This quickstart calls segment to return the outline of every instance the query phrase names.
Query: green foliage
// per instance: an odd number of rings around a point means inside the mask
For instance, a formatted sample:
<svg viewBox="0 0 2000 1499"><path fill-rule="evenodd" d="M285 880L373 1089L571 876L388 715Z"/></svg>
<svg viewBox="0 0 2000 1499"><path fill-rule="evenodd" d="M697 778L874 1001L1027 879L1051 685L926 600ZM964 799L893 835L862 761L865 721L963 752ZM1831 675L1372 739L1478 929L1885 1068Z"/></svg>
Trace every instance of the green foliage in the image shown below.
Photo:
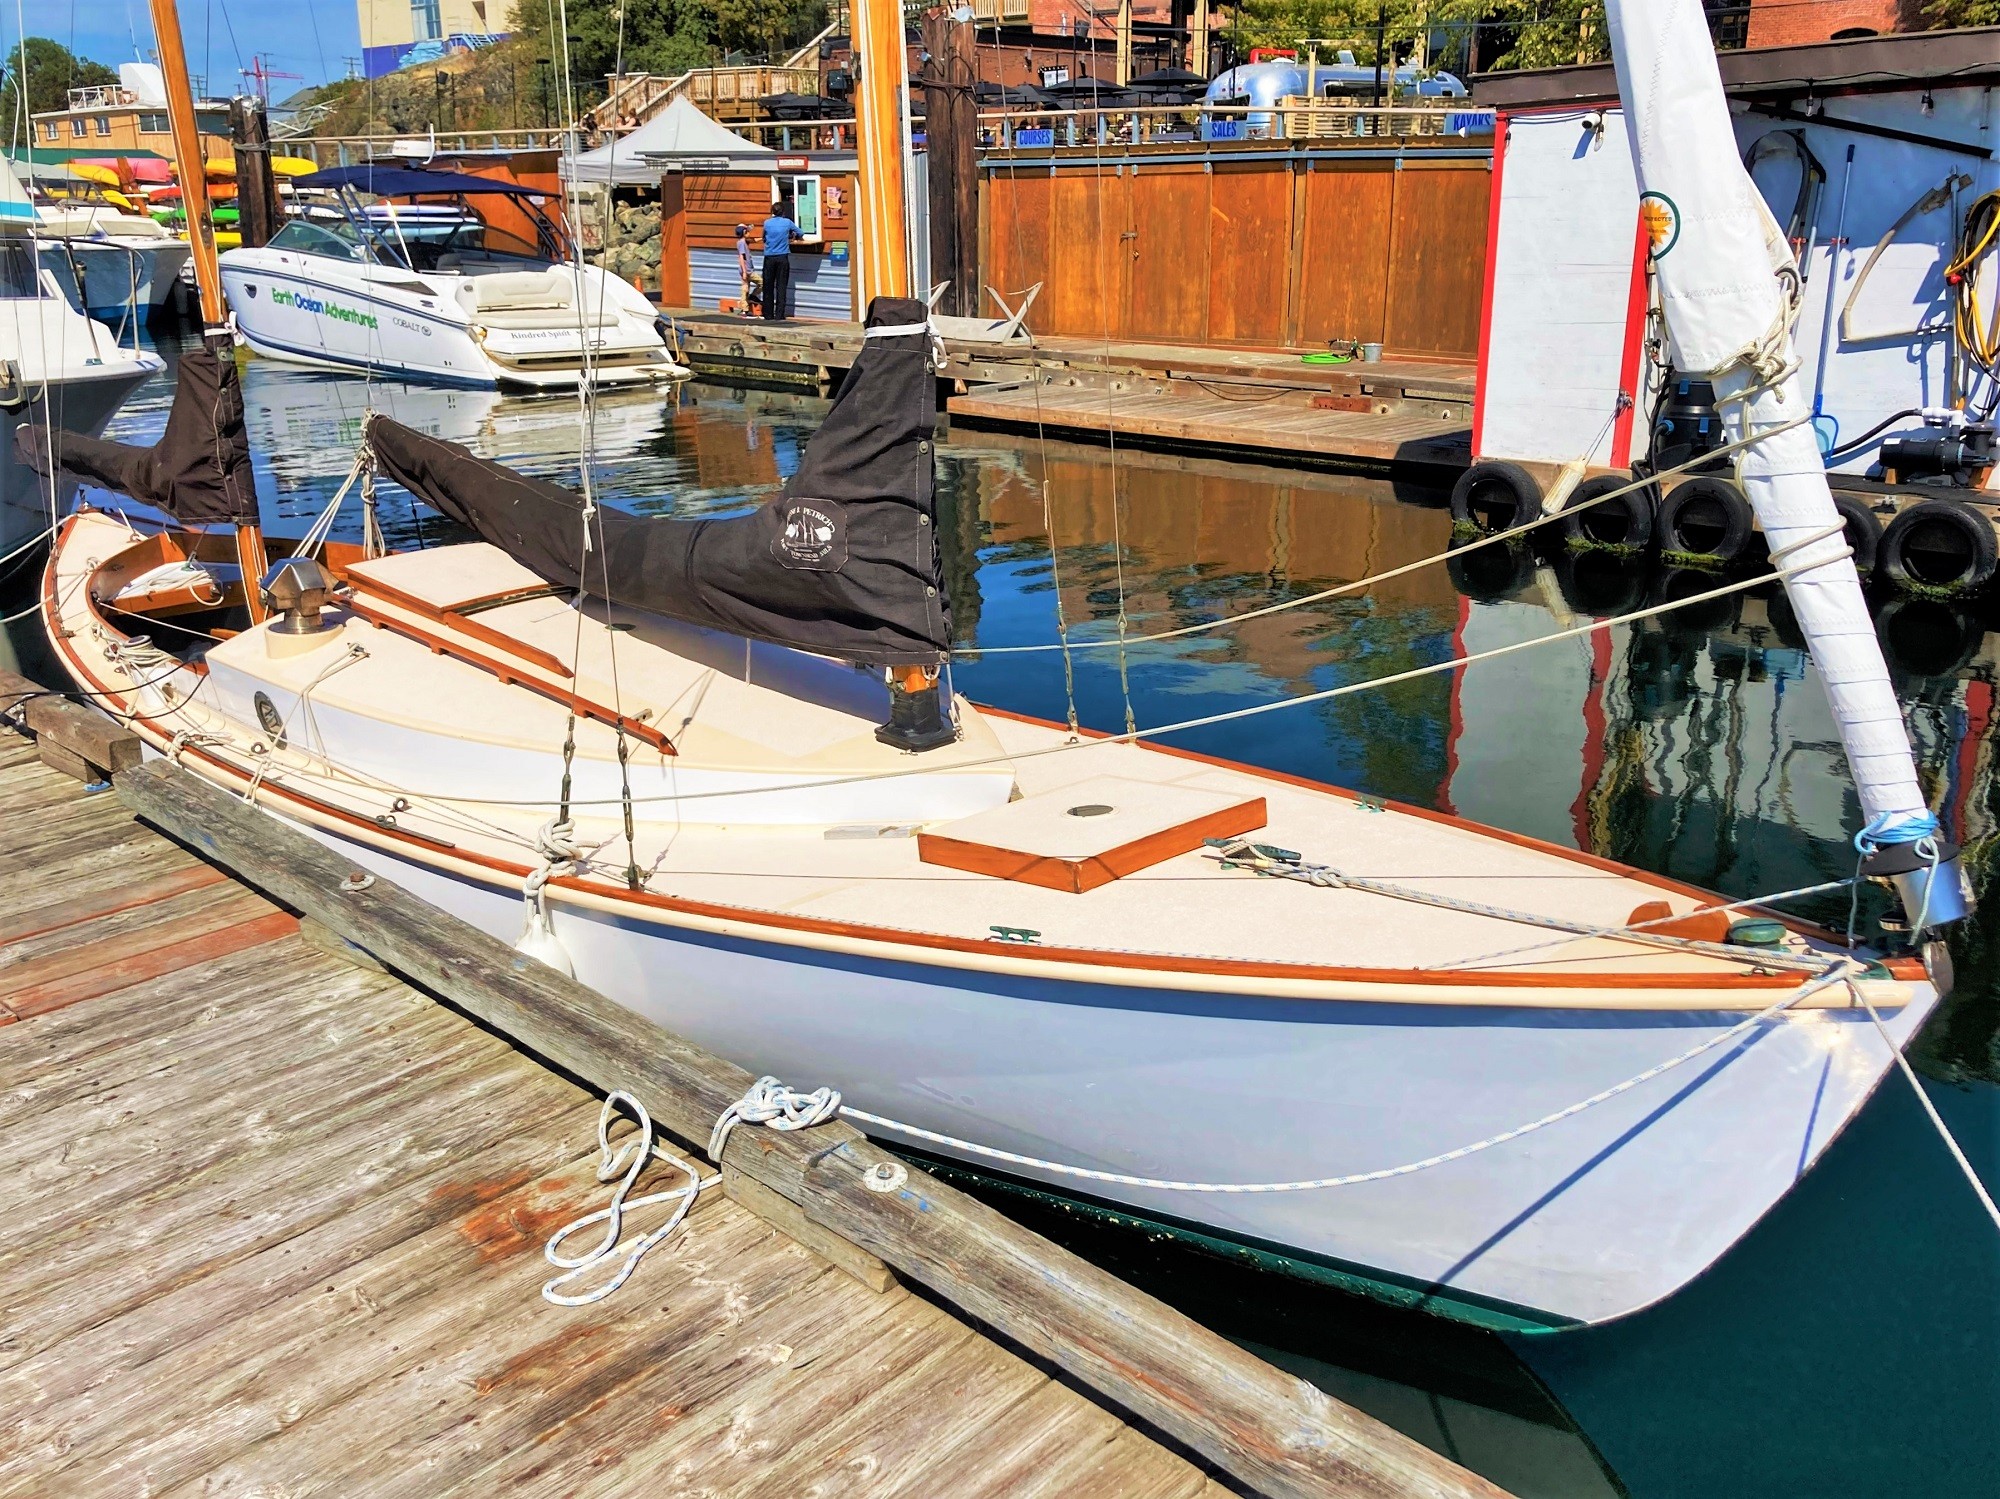
<svg viewBox="0 0 2000 1499"><path fill-rule="evenodd" d="M1479 69L1555 66L1600 60L1608 55L1608 38L1602 0L1386 0L1243 0L1232 33L1244 53L1252 46L1291 46L1305 39L1323 40L1322 57L1344 45L1365 65L1374 63L1378 22L1390 54L1405 61L1420 51L1439 66L1463 66L1469 33L1477 28ZM2000 7L2000 0L1937 0L1941 4Z"/></svg>
<svg viewBox="0 0 2000 1499"><path fill-rule="evenodd" d="M1942 27L1967 27L2000 25L2000 0L1935 0L1926 10L1925 15L1934 25Z"/></svg>
<svg viewBox="0 0 2000 1499"><path fill-rule="evenodd" d="M826 0L568 0L566 11L570 66L580 88L586 79L600 79L618 70L620 17L624 25L623 58L625 71L671 74L717 62L723 52L743 52L775 58L805 42L825 24ZM517 0L511 20L515 34L548 56L555 0Z"/></svg>
<svg viewBox="0 0 2000 1499"><path fill-rule="evenodd" d="M17 127L17 113L19 109L19 83L25 68L27 108L30 114L66 108L69 89L118 83L117 71L102 64L77 57L62 45L45 37L29 37L15 47L5 60L5 81L0 84L0 130L11 137ZM20 120L18 127L25 134L26 121Z"/></svg>

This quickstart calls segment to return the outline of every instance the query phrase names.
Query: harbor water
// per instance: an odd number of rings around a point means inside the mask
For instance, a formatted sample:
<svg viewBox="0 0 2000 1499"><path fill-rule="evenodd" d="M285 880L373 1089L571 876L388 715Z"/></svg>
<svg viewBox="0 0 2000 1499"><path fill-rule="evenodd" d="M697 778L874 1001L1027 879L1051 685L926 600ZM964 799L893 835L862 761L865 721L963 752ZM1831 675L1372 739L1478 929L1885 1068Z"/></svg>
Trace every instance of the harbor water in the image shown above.
<svg viewBox="0 0 2000 1499"><path fill-rule="evenodd" d="M1896 1073L1793 1193L1710 1272L1670 1301L1604 1328L1526 1335L1452 1324L991 1185L977 1188L1005 1209L1248 1346L1524 1496L2000 1496L2000 1240L1900 1076ZM1177 629L1319 592L1444 551L1451 532L1440 494L1389 482L956 430L939 448L941 537L957 639L956 690L987 703L1112 731L1297 696L1501 646L1712 586L1712 581L1602 557L1540 559L1494 549L1224 630L1117 648L996 654L992 648L1116 639ZM1859 817L1824 696L1781 599L1756 593L1374 691L1178 736L1176 744L1549 838L1739 897L1846 876ZM251 360L243 382L267 530L301 534L342 484L370 407L539 477L578 483L577 402L352 380ZM596 406L594 486L606 502L675 515L726 514L762 501L792 471L827 404L816 398L693 384L677 391L608 394ZM1945 604L1884 602L1881 624L1926 786L1982 887L2000 838L2000 781L1994 770L2000 623ZM2000 1188L2000 889L1952 939L1959 986L1911 1052L1924 1087L1987 1181ZM171 368L128 403L108 435L151 441L171 399ZM382 518L395 545L444 540L445 528L385 485ZM8 653L33 673L49 671L32 617L8 625ZM19 567L4 582L10 611L29 599ZM1309 1129L1312 1099L1273 1101ZM1806 911L1844 924L1845 894ZM340 516L334 535L358 537L359 507Z"/></svg>

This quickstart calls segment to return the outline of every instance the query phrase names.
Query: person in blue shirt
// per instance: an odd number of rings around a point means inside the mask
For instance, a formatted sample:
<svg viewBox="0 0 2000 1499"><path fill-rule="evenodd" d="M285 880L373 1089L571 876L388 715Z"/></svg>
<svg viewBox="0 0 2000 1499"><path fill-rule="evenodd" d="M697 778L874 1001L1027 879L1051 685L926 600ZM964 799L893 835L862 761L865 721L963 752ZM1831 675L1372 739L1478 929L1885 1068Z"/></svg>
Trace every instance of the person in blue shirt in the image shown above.
<svg viewBox="0 0 2000 1499"><path fill-rule="evenodd" d="M763 247L763 317L768 320L786 320L791 314L791 251L795 243L804 243L802 232L792 217L792 198L782 196L772 214L762 225Z"/></svg>

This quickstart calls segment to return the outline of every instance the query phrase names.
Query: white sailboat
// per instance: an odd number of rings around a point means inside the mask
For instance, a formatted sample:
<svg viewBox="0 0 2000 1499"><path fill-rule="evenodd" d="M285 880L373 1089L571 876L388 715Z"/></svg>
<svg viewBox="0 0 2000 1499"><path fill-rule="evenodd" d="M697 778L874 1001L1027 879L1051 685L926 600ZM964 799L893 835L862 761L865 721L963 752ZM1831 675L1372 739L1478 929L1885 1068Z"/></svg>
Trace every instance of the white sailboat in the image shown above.
<svg viewBox="0 0 2000 1499"><path fill-rule="evenodd" d="M118 327L134 315L142 324L167 304L192 248L149 217L125 212L109 204L76 199L37 204L44 263L74 294L78 307L89 316Z"/></svg>
<svg viewBox="0 0 2000 1499"><path fill-rule="evenodd" d="M237 333L257 354L280 360L438 383L534 390L573 390L581 377L602 385L642 384L688 377L666 350L655 308L639 290L597 267L580 264L567 236L541 208L541 195L514 185L463 174L387 162L335 168L294 180L296 191L332 193L338 215L292 218L264 246L233 249L220 257L223 283ZM505 204L534 229L533 244L487 221L474 208L480 202Z"/></svg>
<svg viewBox="0 0 2000 1499"><path fill-rule="evenodd" d="M951 698L932 483L935 375L922 303L887 293L874 300L861 359L784 493L748 517L688 522L619 514L379 416L367 427L365 461L482 538L398 556L347 546L277 564L263 592L277 619L177 655L139 638L146 614L228 602L227 535L140 531L106 510L68 520L43 583L50 642L78 683L115 707L154 748L404 885L711 1049L799 1088L832 1085L871 1132L1214 1239L1272 1251L1408 1303L1500 1327L1604 1322L1668 1296L1711 1264L1797 1182L1862 1105L1951 984L1942 946L1921 938L1967 909L1957 866L1916 800L1902 728L1882 718L1873 645L1830 505L1823 536L1809 470L1771 440L1765 521L1837 709L1864 804L1914 931L1908 951L1876 955L1806 923L1721 909L1717 898L1582 852L1154 743L1174 726L1103 738ZM1726 115L1698 7L1672 0L1636 42L1611 8L1635 131L1666 86L1681 113ZM201 464L243 436L197 430L190 401L157 450L207 516L226 488ZM1685 216L1682 245L1739 210L1734 149L1694 160L1683 206L1714 188L1717 218ZM159 570L213 561L214 588L165 598ZM115 478L135 462L84 443L63 455ZM1662 274L1670 324L1684 351L1698 346L1675 318L1683 281ZM1746 288L1771 275L1762 260L1731 274Z"/></svg>

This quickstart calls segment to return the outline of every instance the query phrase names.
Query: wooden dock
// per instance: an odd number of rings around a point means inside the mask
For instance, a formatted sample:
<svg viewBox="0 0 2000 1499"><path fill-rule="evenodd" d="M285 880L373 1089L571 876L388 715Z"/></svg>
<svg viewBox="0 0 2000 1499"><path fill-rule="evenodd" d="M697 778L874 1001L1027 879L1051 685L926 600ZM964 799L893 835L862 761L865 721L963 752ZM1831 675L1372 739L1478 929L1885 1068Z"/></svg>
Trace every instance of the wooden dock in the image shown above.
<svg viewBox="0 0 2000 1499"><path fill-rule="evenodd" d="M800 1136L739 1130L719 1190L606 1301L572 1310L542 1300L547 1235L608 1196L596 1178L598 1097L574 1080L614 1066L677 1134L713 1100L669 1097L660 1080L723 1067L626 1013L593 1022L594 995L385 886L340 895L338 859L271 819L161 763L118 774L118 792L92 792L41 763L34 743L0 731L0 1185L6 1229L0 1236L0 1494L438 1495L448 1493L1202 1496L1242 1492L1496 1496L1490 1484L1269 1367L914 1171L905 1203L860 1191L839 1236L836 1194L805 1179L888 1160L838 1122ZM1176 1426L1228 1461L1211 1467L1080 1392L1121 1386L1063 1343L1072 1334ZM263 885L296 907L324 904L328 925L298 916L133 818L130 801L209 851L275 860ZM976 1312L1032 1350L1023 1357L900 1283L866 1249L871 1238L901 1272L939 1287L970 1266ZM421 991L342 939L360 938L429 985ZM949 1249L870 1217L965 1236ZM814 1208L802 1213L753 1177L785 1184ZM507 1038L527 1031L568 1076ZM1121 1345L1137 1333L1159 1341L1157 1355ZM674 1183L656 1164L640 1190Z"/></svg>
<svg viewBox="0 0 2000 1499"><path fill-rule="evenodd" d="M954 422L1047 432L1091 441L1114 433L1118 440L1292 465L1411 470L1448 481L1471 462L1472 371L1463 364L1426 360L1308 365L1294 352L1041 336L1033 344L983 345L947 339L943 375L957 391L946 407ZM729 314L678 311L674 314L682 359L706 376L830 389L860 351L860 324L771 322Z"/></svg>

